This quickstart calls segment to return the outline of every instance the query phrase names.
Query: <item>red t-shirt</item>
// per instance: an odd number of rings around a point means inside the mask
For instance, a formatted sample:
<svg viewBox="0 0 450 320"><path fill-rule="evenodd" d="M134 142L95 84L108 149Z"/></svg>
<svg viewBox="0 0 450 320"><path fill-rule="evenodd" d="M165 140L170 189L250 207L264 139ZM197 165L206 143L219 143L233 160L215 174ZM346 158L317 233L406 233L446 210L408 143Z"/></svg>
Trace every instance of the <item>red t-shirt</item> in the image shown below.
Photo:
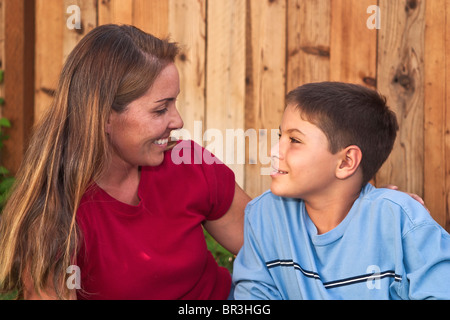
<svg viewBox="0 0 450 320"><path fill-rule="evenodd" d="M139 205L134 206L119 202L97 186L91 187L82 198L76 218L82 233L81 248L77 258L77 264L81 273L81 290L77 290L79 299L227 299L231 286L231 277L227 269L218 266L212 255L207 249L202 228L202 221L220 219L228 210L234 197L235 181L233 172L222 163L207 164L213 159L218 160L206 150L191 141L182 141L171 151L166 151L163 163L158 167L142 167L138 193L140 200ZM203 157L209 161L200 161Z"/></svg>

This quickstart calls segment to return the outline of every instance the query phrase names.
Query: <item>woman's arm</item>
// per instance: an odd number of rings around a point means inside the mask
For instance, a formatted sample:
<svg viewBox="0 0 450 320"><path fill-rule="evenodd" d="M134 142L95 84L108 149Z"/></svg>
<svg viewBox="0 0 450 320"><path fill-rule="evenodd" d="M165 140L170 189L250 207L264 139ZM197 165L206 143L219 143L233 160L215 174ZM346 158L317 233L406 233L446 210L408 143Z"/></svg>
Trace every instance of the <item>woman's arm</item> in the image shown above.
<svg viewBox="0 0 450 320"><path fill-rule="evenodd" d="M243 244L244 211L247 204L251 199L236 183L234 197L231 205L228 211L220 218L216 220L207 221L204 223L204 227L213 238L225 248L229 251L234 254L238 253Z"/></svg>

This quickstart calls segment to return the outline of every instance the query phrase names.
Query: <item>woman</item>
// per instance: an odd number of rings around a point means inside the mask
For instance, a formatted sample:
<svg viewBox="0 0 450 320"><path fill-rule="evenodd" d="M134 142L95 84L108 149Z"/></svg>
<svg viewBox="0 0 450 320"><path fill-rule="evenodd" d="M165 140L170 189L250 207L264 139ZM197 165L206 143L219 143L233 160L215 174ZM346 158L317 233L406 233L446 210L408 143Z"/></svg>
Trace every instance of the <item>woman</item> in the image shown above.
<svg viewBox="0 0 450 320"><path fill-rule="evenodd" d="M226 299L231 289L231 277L225 269L218 266L206 248L202 226L224 247L236 255L242 244L244 207L250 199L235 183L233 172L220 162L209 165L197 160L207 152L191 141L180 142L176 148L177 154L190 157L190 163L175 164L170 155L170 132L184 125L174 104L180 89L178 71L174 64L178 49L176 45L149 35L132 26L103 25L94 29L81 40L69 56L64 66L53 103L35 130L11 195L2 215L0 234L0 284L2 291L17 289L23 298L94 299ZM81 291L66 284L68 267L76 265L81 273Z"/></svg>

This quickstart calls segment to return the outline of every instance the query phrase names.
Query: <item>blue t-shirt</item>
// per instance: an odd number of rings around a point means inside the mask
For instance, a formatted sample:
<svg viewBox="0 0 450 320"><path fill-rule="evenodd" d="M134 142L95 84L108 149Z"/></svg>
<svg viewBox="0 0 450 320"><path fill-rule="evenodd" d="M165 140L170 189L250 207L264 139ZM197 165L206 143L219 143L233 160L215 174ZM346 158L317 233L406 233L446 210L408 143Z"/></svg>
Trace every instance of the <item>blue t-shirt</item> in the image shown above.
<svg viewBox="0 0 450 320"><path fill-rule="evenodd" d="M246 209L244 245L234 262L233 279L235 286L235 299L425 299L429 298L450 299L450 235L435 222L423 206L404 193L392 190L374 188L371 184L367 184L345 218L337 227L326 233L318 235L317 229L307 214L303 200L291 199L276 196L269 191L250 202Z"/></svg>

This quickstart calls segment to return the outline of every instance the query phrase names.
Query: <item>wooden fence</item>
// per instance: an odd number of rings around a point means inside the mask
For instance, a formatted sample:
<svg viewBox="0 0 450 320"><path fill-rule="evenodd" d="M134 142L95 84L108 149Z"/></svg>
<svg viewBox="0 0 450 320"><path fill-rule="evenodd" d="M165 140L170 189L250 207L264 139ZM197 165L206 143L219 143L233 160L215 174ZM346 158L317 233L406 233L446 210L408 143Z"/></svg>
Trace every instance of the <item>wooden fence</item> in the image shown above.
<svg viewBox="0 0 450 320"><path fill-rule="evenodd" d="M406 191L416 193L423 197L434 218L450 231L450 113L446 113L450 105L450 0L167 0L0 0L3 19L0 28L1 40L5 39L5 54L0 47L6 73L6 86L15 71L12 66L27 66L25 59L31 50L34 56L34 75L25 69L9 90L5 87L6 103L3 112L13 120L12 137L5 151L5 159L11 168L16 168L25 139L14 140L14 136L27 137L29 127L22 125L30 119L19 113L28 111L37 119L49 104L63 61L79 39L95 26L108 23L132 24L157 36L169 37L184 47L177 61L182 88L178 106L185 123L184 137L189 136L218 154L235 171L238 182L253 198L268 188L271 179L265 174L273 136L280 123L286 92L306 82L332 80L359 83L381 91L397 114L401 127L394 151L375 179L377 185L392 183ZM14 86L21 89L25 97L16 106L8 102L15 93ZM78 16L72 5L79 9L81 28L69 28ZM17 29L7 19L22 22ZM13 41L22 41L19 49L13 47ZM33 107L22 105L31 100ZM30 36L30 18L34 34ZM33 49L27 40L32 39Z"/></svg>

